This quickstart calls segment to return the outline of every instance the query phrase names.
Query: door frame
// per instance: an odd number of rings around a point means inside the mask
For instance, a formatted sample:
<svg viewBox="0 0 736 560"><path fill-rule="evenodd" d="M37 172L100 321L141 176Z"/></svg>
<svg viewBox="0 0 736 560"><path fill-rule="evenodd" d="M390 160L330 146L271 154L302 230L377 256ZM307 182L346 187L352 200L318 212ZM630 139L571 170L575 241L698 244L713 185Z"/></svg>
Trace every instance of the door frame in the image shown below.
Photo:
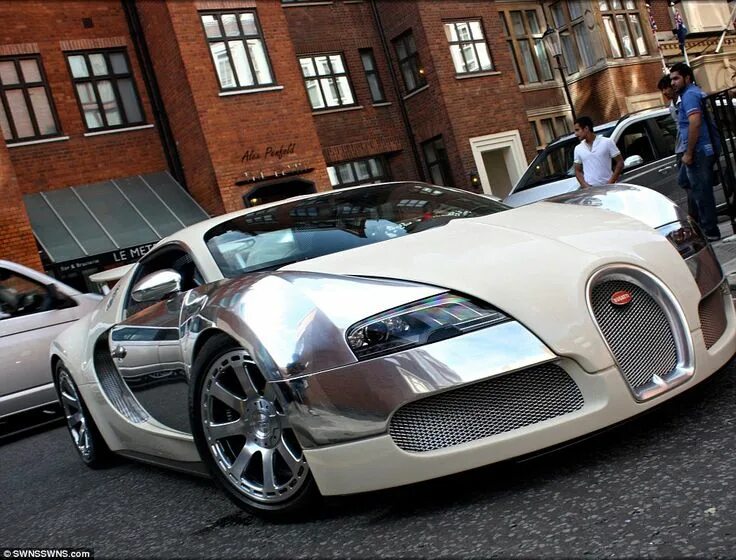
<svg viewBox="0 0 736 560"><path fill-rule="evenodd" d="M516 129L508 131L486 135L469 139L472 153L480 179L483 192L487 194L493 194L490 182L483 158L485 152L509 148L503 154L508 173L512 184L511 192L528 167L528 163L519 131Z"/></svg>

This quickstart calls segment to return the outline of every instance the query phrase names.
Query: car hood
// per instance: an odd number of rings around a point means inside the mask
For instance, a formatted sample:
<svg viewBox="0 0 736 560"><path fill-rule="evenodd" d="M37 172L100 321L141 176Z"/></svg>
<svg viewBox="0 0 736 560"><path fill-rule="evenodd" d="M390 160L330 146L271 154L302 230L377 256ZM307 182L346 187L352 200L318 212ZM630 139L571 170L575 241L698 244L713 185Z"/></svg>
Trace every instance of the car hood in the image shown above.
<svg viewBox="0 0 736 560"><path fill-rule="evenodd" d="M281 270L396 279L432 285L476 297L492 304L529 328L556 353L574 358L591 372L613 365L612 358L599 336L587 307L588 278L598 269L613 264L627 264L646 269L662 280L683 305L683 311L691 329L699 324L697 308L700 293L684 261L665 238L643 223L618 213L595 208L549 203L540 203L479 218L453 220L444 226L393 240L292 264Z"/></svg>

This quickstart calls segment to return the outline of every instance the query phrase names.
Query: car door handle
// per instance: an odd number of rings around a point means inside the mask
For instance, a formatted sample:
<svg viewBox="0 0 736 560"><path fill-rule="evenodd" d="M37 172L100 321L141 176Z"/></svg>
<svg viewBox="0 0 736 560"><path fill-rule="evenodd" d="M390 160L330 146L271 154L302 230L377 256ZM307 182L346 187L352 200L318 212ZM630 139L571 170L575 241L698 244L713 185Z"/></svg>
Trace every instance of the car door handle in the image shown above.
<svg viewBox="0 0 736 560"><path fill-rule="evenodd" d="M658 171L660 174L664 174L668 173L673 169L676 167L673 165L669 165L671 166L666 166L662 168L658 169Z"/></svg>
<svg viewBox="0 0 736 560"><path fill-rule="evenodd" d="M111 353L112 358L123 360L127 355L127 350L122 346L118 345Z"/></svg>

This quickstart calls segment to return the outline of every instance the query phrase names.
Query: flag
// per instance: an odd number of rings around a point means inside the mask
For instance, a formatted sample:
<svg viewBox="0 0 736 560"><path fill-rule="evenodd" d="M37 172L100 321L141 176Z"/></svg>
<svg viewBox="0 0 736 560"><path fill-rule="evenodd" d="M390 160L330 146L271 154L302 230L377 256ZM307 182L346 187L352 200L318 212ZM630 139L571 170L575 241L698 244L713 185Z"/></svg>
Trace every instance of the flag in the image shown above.
<svg viewBox="0 0 736 560"><path fill-rule="evenodd" d="M647 2L646 5L648 16L649 21L652 32L656 35L656 34L658 30L657 25L652 13L651 12L651 7L649 2Z"/></svg>

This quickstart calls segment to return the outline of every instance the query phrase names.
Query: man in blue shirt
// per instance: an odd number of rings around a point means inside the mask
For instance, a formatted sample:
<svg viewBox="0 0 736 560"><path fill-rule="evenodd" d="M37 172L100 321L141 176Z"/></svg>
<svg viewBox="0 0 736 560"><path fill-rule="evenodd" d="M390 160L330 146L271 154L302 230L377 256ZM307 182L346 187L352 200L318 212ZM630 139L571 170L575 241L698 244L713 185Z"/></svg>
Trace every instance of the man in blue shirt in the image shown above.
<svg viewBox="0 0 736 560"><path fill-rule="evenodd" d="M669 70L673 90L679 97L678 124L679 142L675 152L682 153L682 165L684 166L693 199L698 208L698 222L710 241L720 240L720 233L717 223L717 215L713 187L715 152L704 113L704 93L693 81L693 71L686 63L677 63Z"/></svg>

